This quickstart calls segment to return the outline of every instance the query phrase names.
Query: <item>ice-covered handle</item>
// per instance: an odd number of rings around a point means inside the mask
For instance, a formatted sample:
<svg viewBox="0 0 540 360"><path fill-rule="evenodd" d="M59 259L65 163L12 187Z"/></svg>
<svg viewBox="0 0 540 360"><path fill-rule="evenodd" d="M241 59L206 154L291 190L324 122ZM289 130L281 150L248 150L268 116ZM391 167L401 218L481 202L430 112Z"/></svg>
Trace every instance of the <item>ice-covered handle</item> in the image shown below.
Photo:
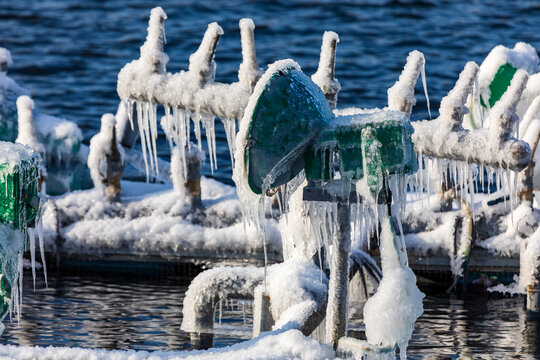
<svg viewBox="0 0 540 360"><path fill-rule="evenodd" d="M151 11L147 33L146 41L140 49L140 57L143 62L149 65L153 72L161 73L165 73L166 65L168 61L168 57L164 52L165 34L164 23L167 18L167 16L161 7L155 7Z"/></svg>
<svg viewBox="0 0 540 360"><path fill-rule="evenodd" d="M425 62L424 56L421 52L414 50L408 55L406 64L397 82L392 87L388 89L388 108L391 110L400 111L410 116L413 107L416 103L416 100L414 96L414 90L416 82L424 66Z"/></svg>
<svg viewBox="0 0 540 360"><path fill-rule="evenodd" d="M245 87L250 89L250 93L254 89L255 85L261 76L263 71L258 67L258 63L256 55L254 36L254 30L255 26L251 18L242 18L239 22L241 37L242 54L243 62L240 64L238 74L239 82Z"/></svg>
<svg viewBox="0 0 540 360"><path fill-rule="evenodd" d="M224 33L222 28L215 22L209 24L198 50L189 57L189 72L195 75L202 82L212 81L214 79L216 64L214 60L214 56L218 41L220 37Z"/></svg>
<svg viewBox="0 0 540 360"><path fill-rule="evenodd" d="M439 112L440 112L440 117L441 125L444 125L450 131L462 130L463 116L469 111L465 105L467 100L468 95L472 93L475 80L479 70L478 65L472 61L467 63L465 67L460 74L459 78L454 87L442 100Z"/></svg>
<svg viewBox="0 0 540 360"><path fill-rule="evenodd" d="M339 38L338 34L332 31L326 31L323 36L321 48L320 59L318 69L316 73L312 75L311 79L322 89L331 108L335 108L337 104L337 100L338 94L341 89L341 86L339 82L335 77L335 64L337 43L339 43Z"/></svg>

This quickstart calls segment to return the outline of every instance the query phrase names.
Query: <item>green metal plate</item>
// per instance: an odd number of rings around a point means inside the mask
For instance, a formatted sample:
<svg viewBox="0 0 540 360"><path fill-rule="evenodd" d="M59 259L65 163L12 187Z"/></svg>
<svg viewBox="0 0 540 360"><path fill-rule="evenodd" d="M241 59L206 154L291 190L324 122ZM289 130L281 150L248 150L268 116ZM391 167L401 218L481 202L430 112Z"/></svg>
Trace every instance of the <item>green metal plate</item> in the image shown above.
<svg viewBox="0 0 540 360"><path fill-rule="evenodd" d="M39 206L38 181L41 160L37 153L33 153L31 158L22 160L17 165L12 165L5 163L0 163L0 223L9 225L13 228L25 231L27 224L33 220L37 214ZM16 152L17 147L23 147L19 144L11 144Z"/></svg>
<svg viewBox="0 0 540 360"><path fill-rule="evenodd" d="M506 63L499 68L489 86L490 92L490 97L488 101L490 107L493 107L506 91L510 84L517 69L508 63ZM486 107L485 102L483 98L481 98L481 105Z"/></svg>
<svg viewBox="0 0 540 360"><path fill-rule="evenodd" d="M248 184L253 192L260 194L264 188L269 189L286 183L296 176L304 167L304 153L317 137L320 132L334 116L320 88L307 76L301 71L294 68L289 65L277 70L270 77L257 101L250 119L244 155L244 162L247 167Z"/></svg>
<svg viewBox="0 0 540 360"><path fill-rule="evenodd" d="M411 139L413 129L407 116L401 112L381 110L369 113L337 117L321 132L316 144L310 147L305 156L306 176L308 180L328 180L332 178L331 167L327 164L332 160L330 155L335 149L339 154L340 162L339 166L341 178L351 180L357 180L363 178L366 168L369 176L373 176L375 169L379 169L390 174L401 173L415 173L417 164ZM363 163L363 149L365 140L362 136L363 131L371 127L373 134L373 140L377 140L380 144L380 160L373 159L367 164Z"/></svg>

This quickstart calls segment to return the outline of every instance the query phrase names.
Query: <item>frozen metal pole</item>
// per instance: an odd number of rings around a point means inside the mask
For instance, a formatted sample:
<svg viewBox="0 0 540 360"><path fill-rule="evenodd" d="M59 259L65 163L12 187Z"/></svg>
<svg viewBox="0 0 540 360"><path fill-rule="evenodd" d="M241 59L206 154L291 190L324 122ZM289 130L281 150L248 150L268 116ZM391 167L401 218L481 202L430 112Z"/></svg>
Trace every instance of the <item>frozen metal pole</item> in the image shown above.
<svg viewBox="0 0 540 360"><path fill-rule="evenodd" d="M344 202L337 202L337 221L331 254L330 275L330 279L328 301L326 316L326 342L331 343L336 350L340 338L346 335L346 331L348 315L347 307L349 274L349 256L351 244L350 207L348 203Z"/></svg>
<svg viewBox="0 0 540 360"><path fill-rule="evenodd" d="M336 49L339 38L337 33L330 31L326 31L323 36L319 64L317 72L311 76L312 79L322 90L329 104L332 109L336 108L337 104L338 93L341 90L341 86L339 82L335 77L335 71Z"/></svg>

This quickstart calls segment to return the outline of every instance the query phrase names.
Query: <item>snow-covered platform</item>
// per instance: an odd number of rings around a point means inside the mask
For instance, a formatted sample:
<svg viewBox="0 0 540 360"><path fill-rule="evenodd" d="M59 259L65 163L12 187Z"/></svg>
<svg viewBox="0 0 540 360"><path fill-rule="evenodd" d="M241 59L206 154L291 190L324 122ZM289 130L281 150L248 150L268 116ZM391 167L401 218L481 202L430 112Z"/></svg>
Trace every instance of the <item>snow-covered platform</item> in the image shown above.
<svg viewBox="0 0 540 360"><path fill-rule="evenodd" d="M62 196L51 198L44 207L43 220L45 247L54 259L58 253L63 265L118 266L135 270L168 267L175 264L191 263L196 265L241 264L264 265L264 250L254 228L247 226L244 231L241 211L235 188L212 179L201 177L202 207L195 210L180 196L176 194L170 185L122 181L122 198L120 202L108 202L95 190L76 191ZM267 256L270 263L282 260L281 238L277 229L277 221L270 218L267 222L268 235L267 242Z"/></svg>

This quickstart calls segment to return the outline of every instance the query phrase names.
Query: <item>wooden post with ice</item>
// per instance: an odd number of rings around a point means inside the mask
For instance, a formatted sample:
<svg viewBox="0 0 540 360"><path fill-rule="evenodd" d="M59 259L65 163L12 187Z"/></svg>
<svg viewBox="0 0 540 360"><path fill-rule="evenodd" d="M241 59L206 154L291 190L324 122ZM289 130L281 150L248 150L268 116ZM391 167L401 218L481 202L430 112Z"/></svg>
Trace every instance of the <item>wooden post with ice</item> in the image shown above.
<svg viewBox="0 0 540 360"><path fill-rule="evenodd" d="M199 208L202 206L201 197L201 189L200 185L201 175L200 167L201 163L204 158L204 154L194 144L190 144L192 146L183 148L175 147L172 149L171 160L171 178L175 192L181 196L186 196L190 204L193 208ZM183 150L185 154L181 154Z"/></svg>
<svg viewBox="0 0 540 360"><path fill-rule="evenodd" d="M101 131L90 140L90 150L88 158L88 166L90 170L90 174L95 187L104 196L111 201L119 201L121 196L121 186L120 182L125 164L123 150L117 139L115 126L116 122L114 115L110 114L103 114L101 121Z"/></svg>

